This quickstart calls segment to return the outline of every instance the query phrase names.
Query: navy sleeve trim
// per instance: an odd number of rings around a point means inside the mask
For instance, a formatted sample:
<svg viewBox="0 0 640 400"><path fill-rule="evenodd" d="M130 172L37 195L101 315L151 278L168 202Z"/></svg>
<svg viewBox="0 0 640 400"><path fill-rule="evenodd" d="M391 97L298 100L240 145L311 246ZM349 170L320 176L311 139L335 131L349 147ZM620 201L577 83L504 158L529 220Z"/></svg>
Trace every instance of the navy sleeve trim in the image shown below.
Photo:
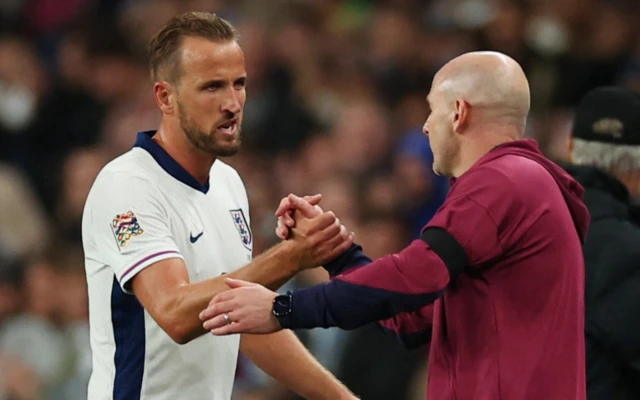
<svg viewBox="0 0 640 400"><path fill-rule="evenodd" d="M360 267L371 263L371 259L364 253L361 246L354 243L347 251L332 261L323 266L328 271L331 278L344 273L354 268Z"/></svg>
<svg viewBox="0 0 640 400"><path fill-rule="evenodd" d="M355 329L365 324L389 318L401 312L408 312L413 311L433 302L444 294L444 289L433 293L415 294L408 294L354 284L336 279L330 282L293 291L292 298L291 321L290 329L302 329L338 327L347 330Z"/></svg>
<svg viewBox="0 0 640 400"><path fill-rule="evenodd" d="M468 265L468 259L465 250L456 240L456 239L445 230L438 227L427 228L422 234L421 239L428 244L433 251L437 254L444 263L449 272L450 278L452 279L467 269Z"/></svg>

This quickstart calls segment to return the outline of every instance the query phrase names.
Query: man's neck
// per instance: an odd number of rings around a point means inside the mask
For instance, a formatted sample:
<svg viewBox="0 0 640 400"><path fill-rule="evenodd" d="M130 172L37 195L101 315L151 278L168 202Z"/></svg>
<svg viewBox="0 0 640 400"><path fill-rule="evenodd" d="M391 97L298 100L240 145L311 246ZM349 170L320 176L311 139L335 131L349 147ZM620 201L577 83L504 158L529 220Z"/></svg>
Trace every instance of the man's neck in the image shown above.
<svg viewBox="0 0 640 400"><path fill-rule="evenodd" d="M216 158L213 156L195 148L189 141L184 133L180 131L167 128L162 124L152 139L160 146L181 166L200 183L203 184L208 180L210 170Z"/></svg>
<svg viewBox="0 0 640 400"><path fill-rule="evenodd" d="M503 134L494 132L488 133L483 132L479 134L472 133L467 137L472 138L461 145L459 157L460 163L453 171L453 177L459 177L465 173L477 162L496 147L515 140L516 134L510 132Z"/></svg>

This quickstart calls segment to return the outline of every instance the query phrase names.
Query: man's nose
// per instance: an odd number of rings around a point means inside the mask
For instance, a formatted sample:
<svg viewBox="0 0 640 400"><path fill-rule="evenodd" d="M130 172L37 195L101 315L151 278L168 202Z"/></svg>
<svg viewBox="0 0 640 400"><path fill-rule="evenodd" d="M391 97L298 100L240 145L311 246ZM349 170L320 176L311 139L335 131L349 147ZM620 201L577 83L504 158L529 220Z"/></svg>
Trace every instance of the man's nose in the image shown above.
<svg viewBox="0 0 640 400"><path fill-rule="evenodd" d="M226 111L231 113L236 114L242 111L242 106L239 95L235 90L231 89L230 93L226 97L225 101L222 106L223 110L221 111Z"/></svg>
<svg viewBox="0 0 640 400"><path fill-rule="evenodd" d="M428 136L429 134L428 124L426 121L425 124L423 126L422 130L424 134Z"/></svg>

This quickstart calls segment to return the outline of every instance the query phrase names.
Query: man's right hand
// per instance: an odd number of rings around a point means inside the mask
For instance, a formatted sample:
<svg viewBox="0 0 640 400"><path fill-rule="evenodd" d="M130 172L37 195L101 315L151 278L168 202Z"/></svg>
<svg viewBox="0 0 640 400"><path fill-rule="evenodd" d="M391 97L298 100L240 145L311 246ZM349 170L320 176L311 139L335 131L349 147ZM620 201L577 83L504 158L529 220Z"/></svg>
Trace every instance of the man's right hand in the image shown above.
<svg viewBox="0 0 640 400"><path fill-rule="evenodd" d="M348 232L346 228L340 224L340 221L333 212L323 212L318 206L314 206L305 200L295 195L290 195L289 200L295 211L293 216L296 222L295 227L291 229L289 239L299 255L299 269L313 268L331 261L349 249L353 243L353 234Z"/></svg>
<svg viewBox="0 0 640 400"><path fill-rule="evenodd" d="M295 200L298 196L292 194L282 199L274 215L279 219L277 221L276 234L280 239L284 240L289 237L290 229L294 227L295 225L294 213L296 210L294 203L301 204ZM303 200L313 206L317 212L315 213L309 210L307 213L307 218L311 218L323 212L323 211L318 205L322 199L322 194L317 194L315 195L302 197Z"/></svg>

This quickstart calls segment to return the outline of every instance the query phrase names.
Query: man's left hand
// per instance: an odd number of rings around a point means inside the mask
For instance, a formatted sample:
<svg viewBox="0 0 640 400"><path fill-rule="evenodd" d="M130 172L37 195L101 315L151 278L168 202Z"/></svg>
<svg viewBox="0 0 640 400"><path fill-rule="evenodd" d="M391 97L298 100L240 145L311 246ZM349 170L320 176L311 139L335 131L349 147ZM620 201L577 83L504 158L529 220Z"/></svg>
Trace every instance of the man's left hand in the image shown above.
<svg viewBox="0 0 640 400"><path fill-rule="evenodd" d="M267 289L260 285L240 280L227 278L226 283L232 289L220 293L213 298L206 309L200 313L200 318L203 322L203 328L210 331L217 336L241 333L264 334L276 332L282 329L272 312L274 299L278 294Z"/></svg>

